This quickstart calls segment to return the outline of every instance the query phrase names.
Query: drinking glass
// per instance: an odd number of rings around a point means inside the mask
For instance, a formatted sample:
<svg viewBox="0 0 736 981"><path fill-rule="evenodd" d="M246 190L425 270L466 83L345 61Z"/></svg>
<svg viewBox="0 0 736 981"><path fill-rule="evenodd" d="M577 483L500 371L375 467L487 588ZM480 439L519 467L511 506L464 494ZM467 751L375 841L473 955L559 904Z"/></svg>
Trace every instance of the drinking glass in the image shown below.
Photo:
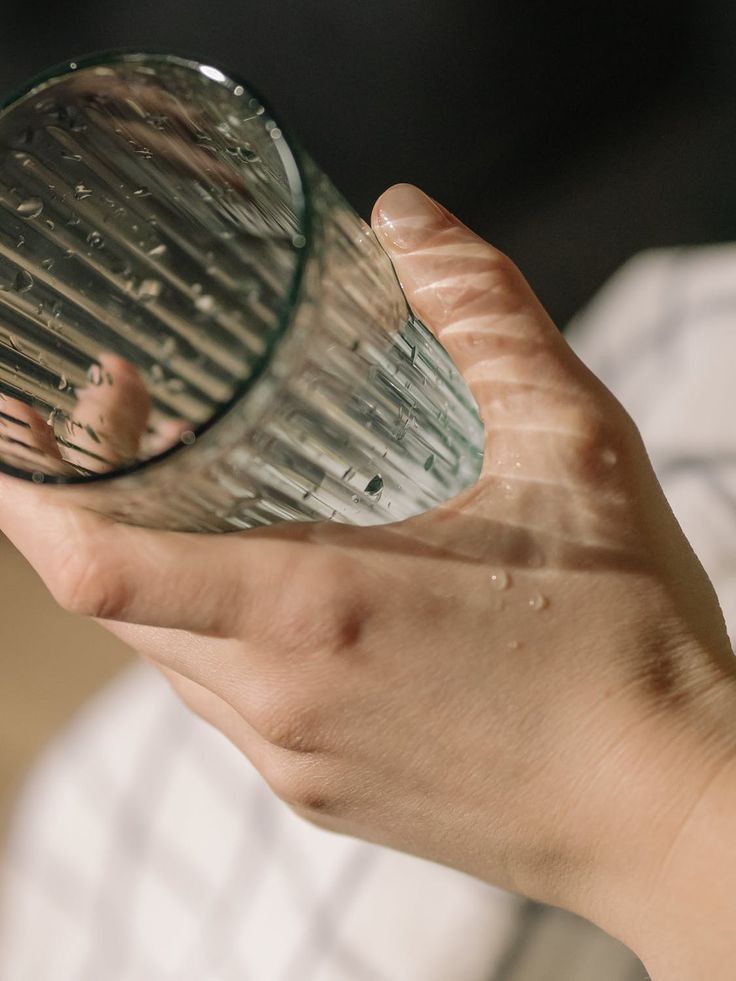
<svg viewBox="0 0 736 981"><path fill-rule="evenodd" d="M475 481L481 466L482 428L472 396L442 348L409 309L388 258L371 232L248 85L213 66L171 55L115 53L73 61L32 82L0 110L0 469L19 477L54 485L70 500L132 524L200 531L241 529L284 520L329 519L367 525L403 519L445 501Z"/></svg>

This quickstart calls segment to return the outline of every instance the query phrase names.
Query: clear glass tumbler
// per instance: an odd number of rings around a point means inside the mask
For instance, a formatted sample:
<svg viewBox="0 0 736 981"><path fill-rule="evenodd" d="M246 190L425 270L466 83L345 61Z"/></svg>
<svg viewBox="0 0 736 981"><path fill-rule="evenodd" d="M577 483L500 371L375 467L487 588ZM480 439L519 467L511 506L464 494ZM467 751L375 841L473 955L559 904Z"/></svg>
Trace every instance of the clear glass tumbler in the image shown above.
<svg viewBox="0 0 736 981"><path fill-rule="evenodd" d="M134 524L199 531L246 528L282 520L332 519L372 525L409 517L451 497L475 481L481 466L482 428L474 401L443 349L409 310L388 258L371 231L244 83L214 67L175 56L121 53L89 57L52 71L6 103L0 114L0 468L18 477L65 486L58 491L91 508Z"/></svg>

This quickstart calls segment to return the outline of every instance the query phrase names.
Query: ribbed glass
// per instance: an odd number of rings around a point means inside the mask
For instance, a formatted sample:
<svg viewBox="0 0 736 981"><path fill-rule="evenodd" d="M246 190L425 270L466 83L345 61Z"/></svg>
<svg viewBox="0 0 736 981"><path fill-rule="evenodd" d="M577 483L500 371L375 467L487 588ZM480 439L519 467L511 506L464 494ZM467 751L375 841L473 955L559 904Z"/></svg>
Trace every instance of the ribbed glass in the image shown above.
<svg viewBox="0 0 736 981"><path fill-rule="evenodd" d="M245 528L281 520L331 519L369 525L411 516L453 496L476 479L481 463L482 429L472 398L442 348L410 312L387 257L371 231L244 85L212 67L170 56L127 54L90 59L50 74L4 108L0 121L0 469L48 484L89 507L136 524L193 530Z"/></svg>

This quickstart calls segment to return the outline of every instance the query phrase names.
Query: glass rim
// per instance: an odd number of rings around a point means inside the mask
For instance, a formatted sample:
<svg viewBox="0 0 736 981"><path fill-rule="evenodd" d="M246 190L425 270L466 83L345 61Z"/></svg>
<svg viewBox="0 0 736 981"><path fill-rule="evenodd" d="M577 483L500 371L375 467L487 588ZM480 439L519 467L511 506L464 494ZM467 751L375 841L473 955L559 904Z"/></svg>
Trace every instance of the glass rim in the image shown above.
<svg viewBox="0 0 736 981"><path fill-rule="evenodd" d="M173 63L196 71L218 84L227 86L232 90L240 86L263 107L263 124L273 121L282 137L275 141L275 148L281 158L290 189L298 223L298 233L304 240L304 244L294 248L296 261L289 286L283 298L277 326L271 333L264 351L253 365L250 374L235 387L231 396L206 420L190 430L196 436L192 445L180 442L153 456L100 474L84 475L78 474L60 475L19 469L0 460L0 473L40 484L87 486L130 476L152 468L196 445L197 440L227 415L256 385L272 361L277 348L292 324L304 282L306 269L314 251L314 208L311 183L305 163L304 152L257 89L239 75L196 55L175 54L165 50L143 50L136 47L104 50L68 59L35 75L0 99L0 122L22 100L49 87L52 83L86 69L139 62ZM217 78L202 72L201 68L211 68L223 77Z"/></svg>

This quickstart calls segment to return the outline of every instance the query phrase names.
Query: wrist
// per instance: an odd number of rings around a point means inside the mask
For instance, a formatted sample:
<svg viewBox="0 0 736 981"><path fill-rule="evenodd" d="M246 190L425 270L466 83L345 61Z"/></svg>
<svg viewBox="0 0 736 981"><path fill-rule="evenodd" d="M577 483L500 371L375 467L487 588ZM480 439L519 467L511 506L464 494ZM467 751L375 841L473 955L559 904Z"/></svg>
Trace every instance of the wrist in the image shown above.
<svg viewBox="0 0 736 981"><path fill-rule="evenodd" d="M602 849L601 873L590 896L587 916L628 945L641 958L655 981L691 981L700 977L715 981L733 977L736 960L736 938L732 913L736 891L736 679L730 665L716 683L705 686L697 696L691 694L683 703L654 711L647 723L636 726L636 738L629 742L619 761L630 773L620 786L620 804L612 809L616 821L607 848Z"/></svg>

